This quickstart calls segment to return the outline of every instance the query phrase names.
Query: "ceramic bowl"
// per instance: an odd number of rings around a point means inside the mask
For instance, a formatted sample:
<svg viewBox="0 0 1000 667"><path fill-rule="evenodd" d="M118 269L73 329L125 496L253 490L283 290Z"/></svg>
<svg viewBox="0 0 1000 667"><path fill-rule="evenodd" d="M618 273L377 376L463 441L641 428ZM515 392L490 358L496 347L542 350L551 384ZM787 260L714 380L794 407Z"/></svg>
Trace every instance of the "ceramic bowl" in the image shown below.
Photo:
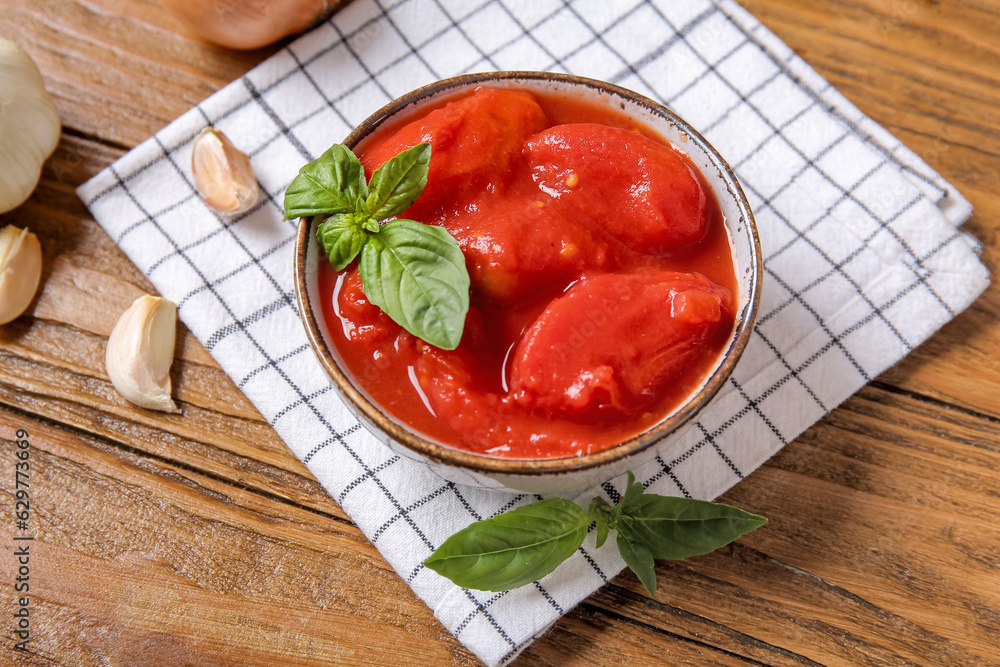
<svg viewBox="0 0 1000 667"><path fill-rule="evenodd" d="M748 202L730 167L693 127L664 106L626 89L603 82L570 75L535 72L498 72L467 75L443 80L415 90L386 105L358 126L343 143L357 149L381 124L397 120L439 100L483 85L565 94L624 111L687 155L700 169L719 202L728 231L738 284L738 310L735 326L713 371L680 407L651 428L609 448L583 456L531 460L494 457L456 449L416 433L374 404L347 372L333 343L320 307L317 274L318 263L328 261L316 242L317 219L307 218L299 221L295 259L296 292L300 311L311 344L346 405L371 432L402 456L421 462L441 476L456 483L514 491L568 494L608 480L661 454L670 459L671 435L708 403L729 378L750 337L758 305L762 271L757 231Z"/></svg>

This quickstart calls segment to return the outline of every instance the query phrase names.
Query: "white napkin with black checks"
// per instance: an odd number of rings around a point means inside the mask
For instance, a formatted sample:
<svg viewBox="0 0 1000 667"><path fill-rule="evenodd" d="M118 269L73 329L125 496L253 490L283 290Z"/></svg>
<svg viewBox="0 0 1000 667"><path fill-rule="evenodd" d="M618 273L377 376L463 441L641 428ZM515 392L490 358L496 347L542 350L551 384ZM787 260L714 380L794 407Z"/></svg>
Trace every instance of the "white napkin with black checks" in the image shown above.
<svg viewBox="0 0 1000 667"><path fill-rule="evenodd" d="M613 548L595 549L592 534L576 556L543 581L506 594L462 590L420 565L433 548L466 524L535 499L455 485L392 453L364 430L337 399L309 346L296 311L292 278L294 222L281 222L283 192L299 169L390 99L433 80L472 71L510 69L565 71L618 83L669 105L703 132L737 171L757 216L765 260L765 283L756 332L732 379L700 418L662 446L658 459L634 472L653 492L711 499L724 492L843 400L897 361L972 302L989 284L974 239L957 229L972 210L959 193L889 134L862 114L751 16L729 0L605 2L601 0L355 0L334 17L196 107L78 189L94 216L163 295L177 303L184 322L449 631L489 665L508 663L542 631L624 567ZM190 168L191 140L207 125L215 125L250 155L265 196L253 210L232 218L213 213L192 191ZM622 479L594 490L615 501Z"/></svg>

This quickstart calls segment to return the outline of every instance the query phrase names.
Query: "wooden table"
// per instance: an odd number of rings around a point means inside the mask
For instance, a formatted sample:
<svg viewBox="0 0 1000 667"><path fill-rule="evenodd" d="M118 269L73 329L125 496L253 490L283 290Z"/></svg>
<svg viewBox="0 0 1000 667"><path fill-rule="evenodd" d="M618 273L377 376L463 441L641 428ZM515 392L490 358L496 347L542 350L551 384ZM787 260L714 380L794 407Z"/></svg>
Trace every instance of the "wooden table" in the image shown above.
<svg viewBox="0 0 1000 667"><path fill-rule="evenodd" d="M153 289L92 219L73 189L173 119L275 51L235 53L186 38L176 20L152 0L3 0L0 33L17 41L37 60L66 128L32 200L0 219L38 232L45 250L44 288L25 316L0 328L0 536L0 630L8 660L15 608L14 431L28 431L31 445L31 656L17 656L26 665L476 664L476 659L442 628L183 326L172 374L183 417L134 409L116 394L104 373L104 350L111 326L135 296ZM877 665L1000 665L1000 286L994 286L968 310L723 497L771 518L769 525L717 553L688 562L658 565L660 591L651 601L631 574L620 576L575 609L525 652L516 664ZM966 226L985 246L983 257L995 275L1000 258L1000 0L746 0L742 3L860 107L927 160L975 204L976 214Z"/></svg>

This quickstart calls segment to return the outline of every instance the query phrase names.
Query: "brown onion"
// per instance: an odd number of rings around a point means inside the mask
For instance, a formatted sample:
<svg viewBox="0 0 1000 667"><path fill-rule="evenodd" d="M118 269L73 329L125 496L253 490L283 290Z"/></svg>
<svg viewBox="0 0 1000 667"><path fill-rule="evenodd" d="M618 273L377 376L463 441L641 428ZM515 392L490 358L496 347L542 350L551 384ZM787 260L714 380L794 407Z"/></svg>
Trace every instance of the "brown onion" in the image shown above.
<svg viewBox="0 0 1000 667"><path fill-rule="evenodd" d="M230 48L241 49L253 49L261 47L308 28L342 4L341 0L164 0L164 4L189 27L204 38Z"/></svg>

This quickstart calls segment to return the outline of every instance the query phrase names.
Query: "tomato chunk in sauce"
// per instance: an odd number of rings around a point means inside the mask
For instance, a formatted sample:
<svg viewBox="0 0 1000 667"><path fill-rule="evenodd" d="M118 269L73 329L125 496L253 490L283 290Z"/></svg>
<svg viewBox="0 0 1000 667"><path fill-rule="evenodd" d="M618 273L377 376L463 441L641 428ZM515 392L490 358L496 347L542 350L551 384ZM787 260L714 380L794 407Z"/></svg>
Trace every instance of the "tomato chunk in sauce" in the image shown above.
<svg viewBox="0 0 1000 667"><path fill-rule="evenodd" d="M424 221L428 214L443 203L463 202L480 197L482 193L501 193L513 172L512 164L520 159L524 144L530 137L547 126L545 113L532 96L526 93L493 89L484 89L478 93L435 110L422 119L406 125L383 142L376 143L359 155L368 176L384 162L404 150L423 142L431 142L433 153L426 187L418 200L406 214L409 218Z"/></svg>
<svg viewBox="0 0 1000 667"><path fill-rule="evenodd" d="M511 374L511 395L528 409L554 412L585 419L613 413L629 416L653 402L664 384L700 356L706 342L719 333L717 325L733 308L730 292L712 283L699 274L660 271L625 274L610 273L580 280L562 296L553 300L526 332L515 350ZM651 327L650 314L659 314Z"/></svg>
<svg viewBox="0 0 1000 667"><path fill-rule="evenodd" d="M669 250L698 240L704 231L706 194L690 166L676 151L664 149L662 144L628 130L591 123L557 125L538 134L527 143L533 178L541 190L552 195L555 206L568 215L601 219L607 232L638 250Z"/></svg>
<svg viewBox="0 0 1000 667"><path fill-rule="evenodd" d="M408 334L365 298L355 264L339 274L325 262L318 273L327 322L347 368L375 402L417 431L460 449L516 458L542 458L580 455L603 449L647 429L675 409L701 382L714 365L733 328L737 308L731 250L718 204L699 172L675 149L616 111L550 95L504 89L482 88L376 133L358 153L369 175L388 158L424 140L433 146L427 188L403 217L444 226L459 241L471 278L470 308L460 346L444 352Z"/></svg>

